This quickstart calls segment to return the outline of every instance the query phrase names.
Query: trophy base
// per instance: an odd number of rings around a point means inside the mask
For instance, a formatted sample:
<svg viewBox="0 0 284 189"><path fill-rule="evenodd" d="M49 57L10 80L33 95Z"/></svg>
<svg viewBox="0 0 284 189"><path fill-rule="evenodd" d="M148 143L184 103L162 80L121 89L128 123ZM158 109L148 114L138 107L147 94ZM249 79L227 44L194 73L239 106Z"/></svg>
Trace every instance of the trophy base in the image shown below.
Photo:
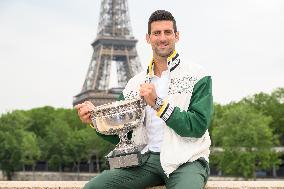
<svg viewBox="0 0 284 189"><path fill-rule="evenodd" d="M106 156L107 162L108 165L110 169L117 168L123 168L139 166L142 164L142 157L141 150L146 146L144 145L140 145L142 146L138 146L138 150L134 152L117 155L114 155L114 152L112 151Z"/></svg>

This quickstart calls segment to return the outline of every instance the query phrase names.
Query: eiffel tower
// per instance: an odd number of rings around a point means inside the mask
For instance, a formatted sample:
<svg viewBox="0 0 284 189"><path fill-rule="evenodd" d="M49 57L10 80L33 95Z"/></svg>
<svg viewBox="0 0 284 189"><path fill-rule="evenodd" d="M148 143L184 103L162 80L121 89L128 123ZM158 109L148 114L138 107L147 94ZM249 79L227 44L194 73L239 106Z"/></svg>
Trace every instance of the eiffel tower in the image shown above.
<svg viewBox="0 0 284 189"><path fill-rule="evenodd" d="M114 101L125 86L128 80L136 74L142 69L141 66L136 49L136 45L137 41L132 34L127 0L102 0L101 3L100 17L98 27L97 36L92 44L93 50L93 54L81 92L73 98L73 106L86 100L90 101L96 106Z"/></svg>

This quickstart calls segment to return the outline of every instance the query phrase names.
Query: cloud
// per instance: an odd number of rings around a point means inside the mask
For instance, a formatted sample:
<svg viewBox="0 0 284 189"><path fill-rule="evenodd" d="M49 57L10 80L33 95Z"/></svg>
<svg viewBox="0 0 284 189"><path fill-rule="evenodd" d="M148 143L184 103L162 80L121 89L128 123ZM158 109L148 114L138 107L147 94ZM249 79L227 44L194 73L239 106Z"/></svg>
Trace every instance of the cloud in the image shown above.
<svg viewBox="0 0 284 189"><path fill-rule="evenodd" d="M137 47L141 62L145 68L151 59L151 48L145 41L145 34L147 30L147 20L153 10L160 9L169 10L175 15L180 32L181 39L176 48L185 56L184 62L194 61L204 66L210 70L213 76L213 91L216 102L226 103L260 91L269 92L277 87L283 87L284 79L283 75L284 65L284 35L284 13L280 11L284 6L284 1L279 0L267 1L258 0L248 1L243 0L237 1L230 0L226 1L190 1L180 0L173 4L166 0L146 1L152 4L148 7L144 1L129 0L131 23L134 36L139 40ZM90 44L95 40L100 8L100 2L91 0L82 1L70 0L54 1L34 1L0 1L0 84L1 88L0 109L0 114L8 110L17 109L26 109L46 105L58 107L72 107L72 97L80 92L91 58L93 50Z"/></svg>

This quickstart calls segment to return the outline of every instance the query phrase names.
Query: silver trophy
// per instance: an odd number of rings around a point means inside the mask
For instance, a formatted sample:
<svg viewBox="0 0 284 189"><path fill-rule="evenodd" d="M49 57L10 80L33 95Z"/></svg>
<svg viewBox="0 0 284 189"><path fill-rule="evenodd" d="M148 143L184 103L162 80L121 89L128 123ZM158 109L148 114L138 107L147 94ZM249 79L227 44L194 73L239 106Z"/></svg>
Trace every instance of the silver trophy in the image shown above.
<svg viewBox="0 0 284 189"><path fill-rule="evenodd" d="M115 149L110 152L106 157L107 161L111 170L113 168L129 167L138 166L142 163L141 151L146 145L137 145L133 142L127 138L127 133L130 131L143 124L146 104L144 100L140 98L141 99L137 99L118 101L103 105L95 107L95 109L91 111L91 118L94 128L100 133L107 135L119 135L120 142L116 145Z"/></svg>

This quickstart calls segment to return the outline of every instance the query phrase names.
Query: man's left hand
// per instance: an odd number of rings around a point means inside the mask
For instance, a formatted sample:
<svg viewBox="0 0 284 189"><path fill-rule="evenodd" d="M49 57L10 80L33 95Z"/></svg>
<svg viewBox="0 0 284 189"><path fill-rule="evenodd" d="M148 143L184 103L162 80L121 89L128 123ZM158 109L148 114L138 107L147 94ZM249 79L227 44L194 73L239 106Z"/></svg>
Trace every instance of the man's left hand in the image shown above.
<svg viewBox="0 0 284 189"><path fill-rule="evenodd" d="M139 88L140 95L141 97L145 97L144 98L146 102L146 103L152 107L155 105L155 100L157 97L157 96L154 84L150 83L145 83L140 85L140 90Z"/></svg>

